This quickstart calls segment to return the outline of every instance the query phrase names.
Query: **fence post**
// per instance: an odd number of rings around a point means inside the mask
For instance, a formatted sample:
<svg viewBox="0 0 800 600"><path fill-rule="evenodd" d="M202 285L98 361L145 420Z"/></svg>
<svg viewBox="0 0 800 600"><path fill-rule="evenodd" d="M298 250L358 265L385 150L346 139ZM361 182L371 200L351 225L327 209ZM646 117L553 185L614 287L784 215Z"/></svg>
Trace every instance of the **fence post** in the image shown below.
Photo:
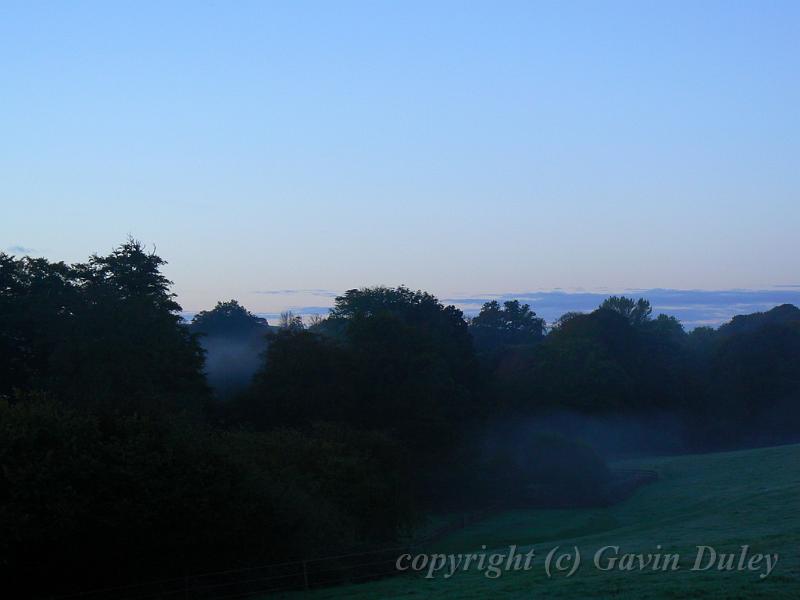
<svg viewBox="0 0 800 600"><path fill-rule="evenodd" d="M303 570L304 586L307 591L309 588L308 572L307 567L307 562L308 561L304 560L302 562Z"/></svg>

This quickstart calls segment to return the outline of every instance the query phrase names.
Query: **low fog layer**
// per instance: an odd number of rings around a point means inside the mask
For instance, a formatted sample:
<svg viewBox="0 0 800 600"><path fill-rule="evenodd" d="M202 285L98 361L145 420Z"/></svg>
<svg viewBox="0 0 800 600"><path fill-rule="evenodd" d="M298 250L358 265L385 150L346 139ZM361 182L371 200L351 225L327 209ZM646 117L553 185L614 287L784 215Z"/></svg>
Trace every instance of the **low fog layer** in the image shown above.
<svg viewBox="0 0 800 600"><path fill-rule="evenodd" d="M263 354L267 347L267 341L265 337L258 338L244 339L205 336L200 338L200 343L206 353L205 371L208 382L214 390L218 397L225 398L242 390L248 386L263 359Z"/></svg>

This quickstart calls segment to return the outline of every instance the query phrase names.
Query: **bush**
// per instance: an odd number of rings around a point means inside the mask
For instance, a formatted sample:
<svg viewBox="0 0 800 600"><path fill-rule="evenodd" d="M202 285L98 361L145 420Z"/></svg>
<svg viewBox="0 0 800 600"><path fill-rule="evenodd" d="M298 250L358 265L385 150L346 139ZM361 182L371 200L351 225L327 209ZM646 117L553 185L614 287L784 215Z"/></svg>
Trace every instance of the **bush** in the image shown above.
<svg viewBox="0 0 800 600"><path fill-rule="evenodd" d="M41 586L37 593L63 592L192 573L336 553L360 542L390 539L411 520L411 508L398 481L394 446L380 436L328 429L307 434L286 430L263 434L212 431L177 421L81 414L37 399L14 403L0 402L0 569L7 585L20 581Z"/></svg>
<svg viewBox="0 0 800 600"><path fill-rule="evenodd" d="M589 445L555 434L525 431L510 432L506 431L491 438L487 452L480 468L482 485L485 490L491 490L491 498L486 500L496 505L525 506L537 505L554 506L600 503L603 489L610 480L610 473L604 460Z"/></svg>
<svg viewBox="0 0 800 600"><path fill-rule="evenodd" d="M564 490L577 497L595 492L608 481L610 474L605 462L589 445L554 434L538 433L532 436L524 449L525 454L523 465L524 476L530 483L552 485Z"/></svg>

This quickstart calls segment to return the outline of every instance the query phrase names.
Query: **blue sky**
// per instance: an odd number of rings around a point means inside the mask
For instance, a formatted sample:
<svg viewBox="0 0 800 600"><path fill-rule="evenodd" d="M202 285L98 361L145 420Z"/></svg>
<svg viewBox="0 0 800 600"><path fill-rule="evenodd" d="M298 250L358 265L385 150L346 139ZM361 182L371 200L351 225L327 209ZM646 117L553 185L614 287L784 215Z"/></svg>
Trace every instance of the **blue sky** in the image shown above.
<svg viewBox="0 0 800 600"><path fill-rule="evenodd" d="M800 2L95 2L5 2L0 12L0 248L73 261L108 250L130 234L157 248L186 310L198 310L233 296L260 313L280 310L295 300L265 290L340 290L365 285L405 283L449 299L501 294L516 290L763 289L799 284L800 156Z"/></svg>

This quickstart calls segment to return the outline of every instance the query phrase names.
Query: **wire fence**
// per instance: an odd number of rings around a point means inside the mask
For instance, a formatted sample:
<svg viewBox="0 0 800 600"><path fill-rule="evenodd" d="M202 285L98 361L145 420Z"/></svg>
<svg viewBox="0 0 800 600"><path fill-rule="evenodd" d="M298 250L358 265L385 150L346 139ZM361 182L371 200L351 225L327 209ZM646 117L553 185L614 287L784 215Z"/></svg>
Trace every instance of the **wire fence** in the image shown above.
<svg viewBox="0 0 800 600"><path fill-rule="evenodd" d="M81 592L55 597L51 600L227 600L250 598L283 592L300 591L385 578L400 574L396 567L397 559L405 553L414 554L423 546L431 543L448 534L485 518L493 511L485 510L462 515L458 518L435 529L410 544L360 552L270 564L260 566L176 577L143 583Z"/></svg>
<svg viewBox="0 0 800 600"><path fill-rule="evenodd" d="M285 592L309 590L337 585L380 579L401 574L396 568L397 560L403 554L416 554L424 547L451 533L482 520L499 509L492 508L463 514L457 518L430 531L409 544L354 553L314 558L178 577L124 586L81 592L51 598L57 600L233 600ZM658 480L658 473L649 470L615 469L617 484L609 493L609 503L617 502L629 496L638 486Z"/></svg>

